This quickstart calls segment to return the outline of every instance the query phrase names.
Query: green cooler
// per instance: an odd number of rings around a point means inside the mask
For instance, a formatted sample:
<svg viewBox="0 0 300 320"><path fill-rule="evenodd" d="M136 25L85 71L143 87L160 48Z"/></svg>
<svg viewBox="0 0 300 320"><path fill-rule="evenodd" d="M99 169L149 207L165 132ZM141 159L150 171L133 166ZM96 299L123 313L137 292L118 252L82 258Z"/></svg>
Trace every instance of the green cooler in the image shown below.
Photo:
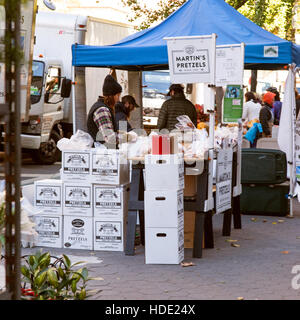
<svg viewBox="0 0 300 320"><path fill-rule="evenodd" d="M289 186L288 182L283 184L275 185L242 184L242 193L240 199L241 213L247 215L253 215L276 216L285 216L289 214L289 201L287 197L289 193Z"/></svg>

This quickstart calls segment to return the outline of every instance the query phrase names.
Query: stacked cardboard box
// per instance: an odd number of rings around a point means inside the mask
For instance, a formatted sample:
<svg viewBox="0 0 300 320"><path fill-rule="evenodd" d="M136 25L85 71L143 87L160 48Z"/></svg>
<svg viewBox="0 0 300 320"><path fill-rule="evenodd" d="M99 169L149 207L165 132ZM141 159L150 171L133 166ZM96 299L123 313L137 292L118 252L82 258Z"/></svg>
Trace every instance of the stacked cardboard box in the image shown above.
<svg viewBox="0 0 300 320"><path fill-rule="evenodd" d="M145 183L146 187L145 194L145 260L146 264L179 264L184 258L184 217L183 198L184 176L184 169L183 156L179 154L168 154L164 155L147 155L145 158Z"/></svg>
<svg viewBox="0 0 300 320"><path fill-rule="evenodd" d="M75 249L120 251L124 250L125 223L129 190L129 163L117 150L100 150L92 149L84 151L74 151L70 150L62 152L61 180L43 180L35 182L35 206L43 209L43 214L36 217L38 232L40 236L39 246L61 247ZM55 237L59 234L59 239Z"/></svg>
<svg viewBox="0 0 300 320"><path fill-rule="evenodd" d="M63 209L63 184L61 180L57 180L45 179L46 180L35 181L34 186L34 206L42 212L41 214L35 215L34 214L33 219L36 225L36 230L38 234L38 239L36 245L39 246L61 248L62 246L62 241Z"/></svg>
<svg viewBox="0 0 300 320"><path fill-rule="evenodd" d="M94 250L117 251L124 251L124 240L126 232L126 221L128 208L129 192L129 164L127 159L117 150L102 150L92 151L91 160L91 172L93 187L94 235L93 240Z"/></svg>

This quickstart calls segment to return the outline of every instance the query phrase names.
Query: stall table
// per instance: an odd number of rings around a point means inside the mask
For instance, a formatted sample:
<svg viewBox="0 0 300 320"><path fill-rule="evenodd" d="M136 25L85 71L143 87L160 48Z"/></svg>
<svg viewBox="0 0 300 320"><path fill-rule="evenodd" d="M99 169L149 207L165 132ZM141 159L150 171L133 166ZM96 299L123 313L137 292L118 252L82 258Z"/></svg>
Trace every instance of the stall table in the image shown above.
<svg viewBox="0 0 300 320"><path fill-rule="evenodd" d="M214 248L213 225L212 217L213 215L213 210L206 210L206 202L208 199L209 163L208 154L203 158L184 158L185 162L185 175L195 174L191 172L197 168L202 168L197 175L197 189L197 195L193 198L184 198L184 211L195 211L195 225L193 255L194 258L202 258L203 236L204 233L204 248ZM133 161L132 170L131 187L128 207L127 228L125 251L125 255L134 255L135 251L135 240L136 230L137 212L139 213L141 240L142 245L144 245L144 178L143 171L145 167L143 157L128 159ZM230 236L231 232L232 215L234 219L234 228L241 229L241 220L239 195L234 197L232 192L232 208L223 213L223 236ZM232 189L237 183L237 151L234 149L232 167ZM215 187L213 193L215 197Z"/></svg>

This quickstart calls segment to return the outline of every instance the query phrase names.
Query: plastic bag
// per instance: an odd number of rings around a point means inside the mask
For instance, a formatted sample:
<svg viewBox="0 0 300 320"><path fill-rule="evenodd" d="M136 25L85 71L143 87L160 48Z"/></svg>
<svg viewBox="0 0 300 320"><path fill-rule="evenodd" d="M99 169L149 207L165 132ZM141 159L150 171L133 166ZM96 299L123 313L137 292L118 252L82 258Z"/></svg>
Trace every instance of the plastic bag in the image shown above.
<svg viewBox="0 0 300 320"><path fill-rule="evenodd" d="M186 115L182 115L175 118L179 121L178 122L175 126L177 129L182 130L187 130L196 129L196 128L190 118Z"/></svg>
<svg viewBox="0 0 300 320"><path fill-rule="evenodd" d="M77 130L77 132L73 135L72 135L70 139L64 138L60 139L57 144L58 149L62 151L65 150L86 150L92 148L94 141L93 139L88 133L81 130Z"/></svg>

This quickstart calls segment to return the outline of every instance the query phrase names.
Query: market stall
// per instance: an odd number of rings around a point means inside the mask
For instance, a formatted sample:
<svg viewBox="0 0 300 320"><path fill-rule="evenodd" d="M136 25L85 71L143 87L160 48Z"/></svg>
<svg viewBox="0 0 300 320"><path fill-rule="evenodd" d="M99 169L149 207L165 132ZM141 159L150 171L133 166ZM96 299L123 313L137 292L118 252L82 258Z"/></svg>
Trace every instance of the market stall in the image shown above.
<svg viewBox="0 0 300 320"><path fill-rule="evenodd" d="M39 225L46 227L41 232L59 234L60 238L52 245L75 248L101 250L125 251L126 254L134 254L134 247L137 212L139 213L142 233L146 232L142 237L152 236L149 231L161 227L154 222L143 228L144 222L148 219L144 209L152 208L144 203L146 192L165 192L162 184L146 188L149 178L146 159L151 159L153 148L145 148L153 136L139 137L131 146L143 146L143 152L130 152L128 144L121 145L119 150L98 150L77 146L77 150L71 148L63 150L61 181L49 188L49 182L40 182L36 184L35 204L49 205L47 197L61 197L53 200L56 208L52 208L50 214L55 216L57 222L50 220L44 215L36 215ZM163 22L157 26L133 35L114 45L99 47L74 45L72 49L73 59L73 81L76 67L109 67L136 71L164 69L169 68L168 47L167 42L182 38L203 38L210 34L214 40L214 57L217 48L226 45L230 48L245 42L245 56L242 62L249 68L279 68L292 61L299 62L298 47L265 31L241 15L222 0L217 0L213 2L190 0ZM235 228L241 228L239 204L240 187L241 151L242 139L237 127L233 127L234 137L229 145L224 133L220 140L216 139L214 115L215 86L225 84L214 80L215 72L212 72L213 80L202 80L207 86L207 110L210 114L209 136L205 130L194 130L192 142L188 144L181 143L181 151L158 154L158 161L167 161L176 155L183 154L182 163L174 165L174 172L181 170L179 175L196 175L198 189L194 199L183 199L181 179L177 189L171 190L183 207L176 207L173 214L175 223L163 227L176 234L175 238L182 252L182 224L183 210L196 212L193 252L194 257L202 257L203 233L205 247L213 247L213 229L212 216L214 210L224 214L223 235L230 236L232 213ZM167 232L158 231L153 235L160 241L166 236ZM107 208L107 216L97 220L96 214ZM128 175L129 161L133 161L131 182ZM216 159L217 173L213 175L213 163ZM217 130L224 132L230 128L219 126ZM158 196L153 200L162 201L166 198ZM76 127L76 111L74 115L74 135ZM130 188L130 197L127 208L127 195ZM72 244L78 238L82 239L81 243ZM69 227L62 232L62 224ZM54 226L61 229L48 231ZM202 82L196 77L192 82ZM226 84L236 84L231 79ZM179 82L188 82L186 77ZM74 112L76 109L74 98L73 104ZM160 169L157 165L155 169L158 173ZM214 191L214 175L216 179ZM177 211L181 212L179 219ZM175 177L169 174L170 179ZM217 68L212 64L213 70Z"/></svg>

